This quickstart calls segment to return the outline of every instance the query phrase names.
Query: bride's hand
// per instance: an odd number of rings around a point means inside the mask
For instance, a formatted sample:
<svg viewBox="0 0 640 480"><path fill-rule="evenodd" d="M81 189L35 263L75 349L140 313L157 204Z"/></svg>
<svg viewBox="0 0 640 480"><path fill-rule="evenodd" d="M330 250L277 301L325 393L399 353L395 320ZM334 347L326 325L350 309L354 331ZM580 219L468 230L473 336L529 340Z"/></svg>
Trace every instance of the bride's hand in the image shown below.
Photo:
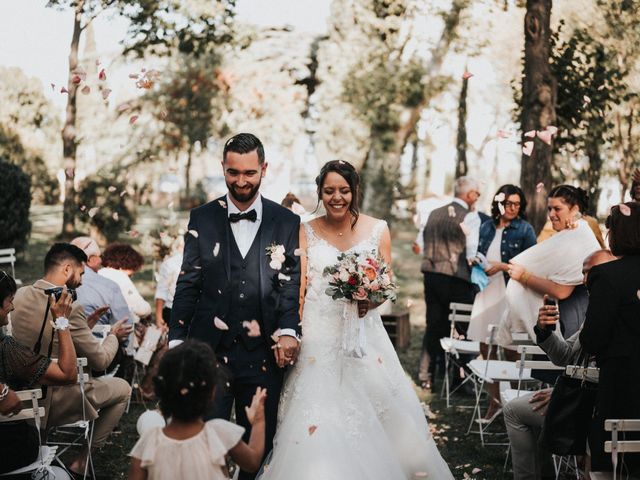
<svg viewBox="0 0 640 480"><path fill-rule="evenodd" d="M359 318L360 318L364 317L371 308L371 305L369 300L358 300L357 302L358 314Z"/></svg>

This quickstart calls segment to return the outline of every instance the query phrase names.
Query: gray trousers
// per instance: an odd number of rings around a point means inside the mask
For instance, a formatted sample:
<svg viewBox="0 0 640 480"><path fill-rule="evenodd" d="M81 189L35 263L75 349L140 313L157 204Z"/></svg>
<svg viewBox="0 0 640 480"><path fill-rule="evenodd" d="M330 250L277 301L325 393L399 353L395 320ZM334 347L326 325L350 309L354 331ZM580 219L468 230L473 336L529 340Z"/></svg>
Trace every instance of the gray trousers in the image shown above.
<svg viewBox="0 0 640 480"><path fill-rule="evenodd" d="M538 439L544 418L538 411L533 411L532 405L529 401L533 393L525 393L503 406L504 421L506 426L510 442L514 480L540 480L542 475L553 475L553 467L551 459L551 454L538 447Z"/></svg>

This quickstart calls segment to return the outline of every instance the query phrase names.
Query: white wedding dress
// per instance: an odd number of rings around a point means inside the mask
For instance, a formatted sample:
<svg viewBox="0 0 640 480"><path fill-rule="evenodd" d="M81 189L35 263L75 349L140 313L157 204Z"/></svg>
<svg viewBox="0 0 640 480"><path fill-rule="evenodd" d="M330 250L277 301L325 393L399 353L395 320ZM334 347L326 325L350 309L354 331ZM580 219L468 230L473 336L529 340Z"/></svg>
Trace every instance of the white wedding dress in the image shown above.
<svg viewBox="0 0 640 480"><path fill-rule="evenodd" d="M325 267L336 263L340 251L316 235L309 223L304 223L307 241L307 287L302 324L303 337L299 359L286 378L279 406L279 421L273 450L267 459L258 478L262 480L397 480L425 478L437 480L454 478L438 451L429 430L423 410L409 380L405 374L376 310L371 310L365 318L366 356L361 358L346 357L342 351L342 338L344 301L333 301L325 292L328 284L322 273ZM380 220L373 228L370 237L351 248L349 252L376 251L386 222Z"/></svg>

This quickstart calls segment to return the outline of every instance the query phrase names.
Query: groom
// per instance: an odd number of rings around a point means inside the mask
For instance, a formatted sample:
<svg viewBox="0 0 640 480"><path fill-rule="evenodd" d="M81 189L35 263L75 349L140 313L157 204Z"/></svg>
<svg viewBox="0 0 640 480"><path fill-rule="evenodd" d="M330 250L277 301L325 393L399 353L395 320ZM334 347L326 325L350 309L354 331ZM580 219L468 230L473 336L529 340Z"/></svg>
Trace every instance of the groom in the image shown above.
<svg viewBox="0 0 640 480"><path fill-rule="evenodd" d="M191 211L183 256L182 270L177 282L170 323L169 346L173 347L189 337L211 344L220 363L231 374L226 388L218 388L212 417L229 419L235 401L236 422L246 429L244 440L248 442L251 427L247 420L244 407L249 405L258 385L267 389L265 454L271 450L277 422L277 410L285 366L295 361L299 348L300 321L299 312L300 260L294 253L299 245L299 217L260 195L259 189L267 168L262 142L252 134L240 133L229 139L224 146L222 166L228 191L226 195ZM241 471L239 480L254 479L253 474ZM284 246L284 258L272 250Z"/></svg>

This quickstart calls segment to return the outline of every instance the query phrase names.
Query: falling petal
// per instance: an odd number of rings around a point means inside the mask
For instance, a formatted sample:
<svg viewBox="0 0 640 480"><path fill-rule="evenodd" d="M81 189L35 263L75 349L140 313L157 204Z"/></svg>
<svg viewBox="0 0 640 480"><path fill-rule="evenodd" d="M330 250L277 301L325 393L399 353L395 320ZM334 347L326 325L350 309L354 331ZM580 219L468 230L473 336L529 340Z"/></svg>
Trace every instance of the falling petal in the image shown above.
<svg viewBox="0 0 640 480"><path fill-rule="evenodd" d="M197 231L195 230L189 230L188 233L189 234L196 238L198 238L199 235Z"/></svg>
<svg viewBox="0 0 640 480"><path fill-rule="evenodd" d="M308 431L310 436L314 434L318 427L315 425L311 425L310 427L309 425Z"/></svg>
<svg viewBox="0 0 640 480"><path fill-rule="evenodd" d="M545 130L551 133L551 135L555 135L557 133L558 129L556 126L547 126Z"/></svg>
<svg viewBox="0 0 640 480"><path fill-rule="evenodd" d="M119 216L118 212L113 212L112 217L114 221L118 221L119 220Z"/></svg>
<svg viewBox="0 0 640 480"><path fill-rule="evenodd" d="M619 207L620 213L624 215L625 216L631 216L631 210L629 206L623 203L619 205Z"/></svg>
<svg viewBox="0 0 640 480"><path fill-rule="evenodd" d="M123 105L118 106L117 111L121 113L129 109L132 106L128 103L121 104Z"/></svg>
<svg viewBox="0 0 640 480"><path fill-rule="evenodd" d="M448 213L449 217L455 217L455 209L451 204L448 208Z"/></svg>
<svg viewBox="0 0 640 480"><path fill-rule="evenodd" d="M499 202L503 202L505 199L505 194L504 192L500 192L500 193L494 196L494 201Z"/></svg>
<svg viewBox="0 0 640 480"><path fill-rule="evenodd" d="M112 90L107 88L103 89L102 89L101 93L104 100L106 100L110 94Z"/></svg>
<svg viewBox="0 0 640 480"><path fill-rule="evenodd" d="M378 357L377 360L379 364L382 364L383 362L382 358L380 357Z"/></svg>
<svg viewBox="0 0 640 480"><path fill-rule="evenodd" d="M81 93L85 95L87 95L89 94L91 90L89 86L87 85L86 85L81 89Z"/></svg>
<svg viewBox="0 0 640 480"><path fill-rule="evenodd" d="M188 388L185 387L180 389L180 393L182 396L186 396L187 395L189 391Z"/></svg>
<svg viewBox="0 0 640 480"><path fill-rule="evenodd" d="M223 355L223 360L225 364L228 363L228 357L224 356Z"/></svg>
<svg viewBox="0 0 640 480"><path fill-rule="evenodd" d="M586 104L584 105L592 103L591 102L591 98L586 95L585 96L584 94L583 99L585 103Z"/></svg>
<svg viewBox="0 0 640 480"><path fill-rule="evenodd" d="M291 279L291 277L282 273L279 273L278 275L278 279L281 280L286 281L290 281Z"/></svg>
<svg viewBox="0 0 640 480"><path fill-rule="evenodd" d="M522 148L522 151L524 155L529 156L531 155L533 151L534 144L532 141L529 141L525 142Z"/></svg>
<svg viewBox="0 0 640 480"><path fill-rule="evenodd" d="M552 138L552 134L551 132L547 130L542 130L544 131L537 131L537 135L539 139L548 145L551 145Z"/></svg>
<svg viewBox="0 0 640 480"><path fill-rule="evenodd" d="M77 75L77 74L72 76L71 82L77 85L81 83L82 81L81 75Z"/></svg>
<svg viewBox="0 0 640 480"><path fill-rule="evenodd" d="M474 74L468 71L465 71L462 76L463 80L467 80L473 76L474 76Z"/></svg>
<svg viewBox="0 0 640 480"><path fill-rule="evenodd" d="M640 301L640 290L637 291L637 296Z"/></svg>
<svg viewBox="0 0 640 480"><path fill-rule="evenodd" d="M218 200L218 202L222 208L227 208L226 202L222 200Z"/></svg>
<svg viewBox="0 0 640 480"><path fill-rule="evenodd" d="M138 118L138 115L134 115L130 117L129 122L130 124L134 124Z"/></svg>
<svg viewBox="0 0 640 480"><path fill-rule="evenodd" d="M98 76L99 80L104 81L106 80L106 74L105 69L101 69Z"/></svg>
<svg viewBox="0 0 640 480"><path fill-rule="evenodd" d="M543 182L539 182L536 186L535 189L536 193L540 193L543 189L544 188L544 184Z"/></svg>
<svg viewBox="0 0 640 480"><path fill-rule="evenodd" d="M62 87L61 88L60 93L65 94L63 93L68 93L68 91L64 86Z"/></svg>
<svg viewBox="0 0 640 480"><path fill-rule="evenodd" d="M501 215L504 215L505 213L505 208L502 202L497 203L498 209Z"/></svg>
<svg viewBox="0 0 640 480"><path fill-rule="evenodd" d="M214 326L219 329L225 331L229 330L229 328L227 324L222 320L216 316L214 319Z"/></svg>
<svg viewBox="0 0 640 480"><path fill-rule="evenodd" d="M99 210L99 208L97 207L92 207L88 212L89 217L93 218L95 215Z"/></svg>
<svg viewBox="0 0 640 480"><path fill-rule="evenodd" d="M116 191L118 189L115 186L111 185L110 185L107 190L112 193Z"/></svg>
<svg viewBox="0 0 640 480"><path fill-rule="evenodd" d="M220 249L220 245L217 241L213 249L213 253L214 257L217 257L219 253Z"/></svg>
<svg viewBox="0 0 640 480"><path fill-rule="evenodd" d="M535 130L531 130L524 133L524 136L528 138L534 138L536 136L536 132Z"/></svg>
<svg viewBox="0 0 640 480"><path fill-rule="evenodd" d="M243 328L247 330L247 335L254 338L259 337L261 336L260 323L256 320L252 320L250 321L246 321L242 322L242 324Z"/></svg>
<svg viewBox="0 0 640 480"><path fill-rule="evenodd" d="M482 469L476 467L476 468L473 469L471 473L474 475L475 475L482 471Z"/></svg>
<svg viewBox="0 0 640 480"><path fill-rule="evenodd" d="M50 83L52 90L53 91L55 91L55 85L54 83Z"/></svg>

